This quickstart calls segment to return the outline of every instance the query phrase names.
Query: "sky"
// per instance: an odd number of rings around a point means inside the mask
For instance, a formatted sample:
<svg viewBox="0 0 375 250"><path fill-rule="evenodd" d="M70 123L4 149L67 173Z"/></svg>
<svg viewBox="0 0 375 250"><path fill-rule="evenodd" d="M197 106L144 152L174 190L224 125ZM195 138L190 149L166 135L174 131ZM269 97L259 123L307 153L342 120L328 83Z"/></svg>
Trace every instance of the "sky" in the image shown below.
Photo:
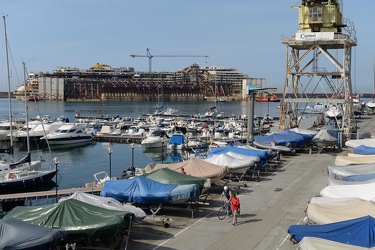
<svg viewBox="0 0 375 250"><path fill-rule="evenodd" d="M176 71L197 62L201 67L211 66L233 68L255 78L266 78L267 87L275 87L282 93L285 77L286 49L282 42L282 37L291 37L299 30L298 19L298 10L290 7L301 5L301 0L270 0L266 1L238 0L229 1L219 0L102 0L0 0L0 11L2 16L6 16L6 25L9 48L9 60L11 75L11 90L23 84L23 76L22 61L26 64L27 72L52 72L59 66L75 67L86 70L96 63L106 64L112 67L134 67L135 71L149 71L149 59L142 57L131 58L130 54L145 55L148 47L153 55L172 55L176 57L153 57L152 62L152 70L157 72L162 71ZM352 60L352 79L353 91L360 93L373 93L374 75L373 77L375 29L371 26L375 23L375 0L343 0L343 13L355 26L359 46L353 47ZM1 19L0 32L0 91L8 91L3 21ZM188 57L206 54L210 57Z"/></svg>

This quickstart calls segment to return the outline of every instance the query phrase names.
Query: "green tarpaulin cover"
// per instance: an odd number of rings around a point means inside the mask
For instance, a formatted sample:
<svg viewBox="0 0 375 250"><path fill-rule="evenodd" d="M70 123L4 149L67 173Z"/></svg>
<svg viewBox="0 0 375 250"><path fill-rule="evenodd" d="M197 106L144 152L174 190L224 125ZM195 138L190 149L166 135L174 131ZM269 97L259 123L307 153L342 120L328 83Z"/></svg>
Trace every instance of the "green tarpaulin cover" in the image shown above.
<svg viewBox="0 0 375 250"><path fill-rule="evenodd" d="M157 170L146 175L146 177L155 181L166 184L176 184L180 185L189 184L196 184L202 190L203 186L207 179L205 178L197 177L180 173L174 170L172 170L168 168L163 168L158 170Z"/></svg>
<svg viewBox="0 0 375 250"><path fill-rule="evenodd" d="M44 227L64 229L68 234L71 239L79 239L84 238L90 243L99 238L107 247L112 243L118 233L129 223L130 217L135 218L133 213L122 211L111 210L91 205L84 202L72 199L69 199L59 203L40 206L29 206L25 207L21 206L12 209L4 218L12 217L20 220Z"/></svg>

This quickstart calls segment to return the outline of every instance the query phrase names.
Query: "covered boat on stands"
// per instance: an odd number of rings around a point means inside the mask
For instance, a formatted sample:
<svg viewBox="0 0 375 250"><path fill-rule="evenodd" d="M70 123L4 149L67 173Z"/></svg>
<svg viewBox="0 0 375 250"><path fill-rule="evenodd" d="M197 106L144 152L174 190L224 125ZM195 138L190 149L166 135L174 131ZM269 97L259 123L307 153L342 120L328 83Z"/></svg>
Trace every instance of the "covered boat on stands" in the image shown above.
<svg viewBox="0 0 375 250"><path fill-rule="evenodd" d="M175 184L164 184L153 180L142 175L130 179L116 180L107 180L104 185L100 194L100 196L113 198L121 202L133 202L139 204L169 204L180 203L199 198L200 192L198 185L194 184L179 185Z"/></svg>
<svg viewBox="0 0 375 250"><path fill-rule="evenodd" d="M348 156L342 156L338 155L340 156L336 156L335 163L335 165L340 166L349 165L353 165L366 164L375 163L375 154L374 156L370 155L362 155L352 156L354 155Z"/></svg>
<svg viewBox="0 0 375 250"><path fill-rule="evenodd" d="M76 192L71 195L72 196L66 197L64 197L59 200L59 202L62 202L68 199L73 199L77 200L93 205L104 208L110 210L115 210L129 212L134 214L135 216L136 221L139 221L145 218L147 215L141 208L128 204L123 204L116 200L112 198L108 197L103 197L96 195L91 194L82 192Z"/></svg>
<svg viewBox="0 0 375 250"><path fill-rule="evenodd" d="M252 159L248 158L248 160L243 159L239 159L225 153L223 154L212 155L211 157L204 159L203 160L214 164L224 166L228 166L229 173L237 174L241 174L244 173L256 163L260 161L260 158L254 155Z"/></svg>
<svg viewBox="0 0 375 250"><path fill-rule="evenodd" d="M372 147L364 145L361 145L359 146L355 148L354 148L353 152L354 154L365 155L375 155L375 147Z"/></svg>
<svg viewBox="0 0 375 250"><path fill-rule="evenodd" d="M4 218L13 218L27 222L32 224L50 228L61 229L65 230L72 241L85 239L90 244L94 243L98 239L107 246L110 246L114 241L117 235L121 235L124 227L130 224L134 217L133 213L122 211L110 210L96 206L74 199L69 199L62 202L41 206L18 206L6 214Z"/></svg>
<svg viewBox="0 0 375 250"><path fill-rule="evenodd" d="M153 166L146 167L145 169L147 173L155 171L164 168L168 168L181 173L181 170L183 167L187 174L192 176L210 179L211 183L215 183L221 180L228 172L228 166L221 166L207 162L206 162L201 159L196 158L192 158L183 162L168 164L157 164Z"/></svg>
<svg viewBox="0 0 375 250"><path fill-rule="evenodd" d="M350 220L327 224L321 225L293 225L289 227L288 232L291 236L291 240L296 243L300 242L304 237L315 237L330 240L341 243L361 247L365 247L370 248L375 247L375 238L373 237L373 233L375 230L375 219L369 215L364 217L358 218Z"/></svg>
<svg viewBox="0 0 375 250"><path fill-rule="evenodd" d="M246 148L229 146L228 147L224 147L214 148L210 149L209 153L207 157L208 158L212 156L213 155L227 153L232 152L237 154L241 154L247 156L255 156L259 157L260 161L257 164L258 167L265 167L270 156L266 151L262 150L254 150Z"/></svg>
<svg viewBox="0 0 375 250"><path fill-rule="evenodd" d="M330 134L329 133L326 129L322 129L311 139L311 143L317 146L318 147L318 151L321 152L325 149L323 148L331 147L335 148L336 145L338 141L338 139Z"/></svg>
<svg viewBox="0 0 375 250"><path fill-rule="evenodd" d="M146 174L146 177L155 181L165 184L175 184L179 185L190 184L196 184L200 188L201 192L210 187L211 186L207 184L207 178L200 177L196 177L191 175L185 174L180 173L174 170L167 168L162 168L153 172Z"/></svg>
<svg viewBox="0 0 375 250"><path fill-rule="evenodd" d="M375 164L358 164L360 165L356 165L334 166L327 166L328 174L329 178L335 180L347 180L356 181L356 180L360 181L367 180L375 178ZM368 178L365 177L368 176Z"/></svg>
<svg viewBox="0 0 375 250"><path fill-rule="evenodd" d="M265 144L267 144L273 146L282 146L289 147L293 149L301 149L305 147L307 142L306 138L303 136L296 133L291 132L287 132L281 133L282 132L278 132L276 133L272 133L267 135L259 136L254 136L254 140L253 144L256 146L260 146L256 143L259 142Z"/></svg>
<svg viewBox="0 0 375 250"><path fill-rule="evenodd" d="M356 246L338 242L320 238L314 237L304 237L300 243L298 245L297 250L322 250L320 249L329 250L338 250L336 249L345 250L365 250L374 249L372 248L371 248Z"/></svg>
<svg viewBox="0 0 375 250"><path fill-rule="evenodd" d="M68 240L68 234L64 230L44 227L38 225L34 225L17 219L11 218L6 218L1 220L0 221L0 249L34 249L43 250L56 249L56 247Z"/></svg>
<svg viewBox="0 0 375 250"><path fill-rule="evenodd" d="M320 195L324 197L333 198L353 198L351 197L367 200L371 200L375 199L375 183L368 183L368 184L346 185L340 185L328 186L321 190Z"/></svg>
<svg viewBox="0 0 375 250"><path fill-rule="evenodd" d="M345 142L345 146L346 146L352 151L356 148L362 145L365 146L371 147L375 147L375 138L371 137L372 138L359 139L355 139L349 140Z"/></svg>
<svg viewBox="0 0 375 250"><path fill-rule="evenodd" d="M307 209L306 213L306 217L310 224L326 224L349 220L366 216L370 216L375 217L375 201L368 201L357 198L337 198L335 199L323 197L314 197L309 203ZM325 203L319 202L314 202L314 199L325 199Z"/></svg>

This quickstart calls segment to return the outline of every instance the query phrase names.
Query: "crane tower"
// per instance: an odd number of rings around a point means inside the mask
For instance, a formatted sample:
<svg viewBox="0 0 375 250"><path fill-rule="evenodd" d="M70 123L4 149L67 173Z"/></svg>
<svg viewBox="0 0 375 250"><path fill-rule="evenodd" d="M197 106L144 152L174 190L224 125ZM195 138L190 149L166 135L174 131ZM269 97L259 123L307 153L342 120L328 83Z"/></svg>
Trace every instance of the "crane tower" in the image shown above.
<svg viewBox="0 0 375 250"><path fill-rule="evenodd" d="M136 54L129 55L134 58L137 57L145 57L149 58L149 72L152 72L152 58L155 57L210 57L207 55L152 55L149 48L147 48L147 52L146 55L134 55Z"/></svg>
<svg viewBox="0 0 375 250"><path fill-rule="evenodd" d="M282 42L286 47L286 73L280 109L280 125L279 130L283 130L296 127L299 127L301 120L297 111L303 111L309 103L321 103L330 106L339 107L342 113L342 120L338 120L338 116L328 122L333 124L335 128L349 132L353 129L352 124L353 115L352 104L351 59L352 47L357 45L354 27L350 22L343 19L341 9L342 7L338 0L302 0L301 6L292 6L299 10L298 17L300 28L292 38L285 38ZM317 94L321 94L321 98L316 98Z"/></svg>

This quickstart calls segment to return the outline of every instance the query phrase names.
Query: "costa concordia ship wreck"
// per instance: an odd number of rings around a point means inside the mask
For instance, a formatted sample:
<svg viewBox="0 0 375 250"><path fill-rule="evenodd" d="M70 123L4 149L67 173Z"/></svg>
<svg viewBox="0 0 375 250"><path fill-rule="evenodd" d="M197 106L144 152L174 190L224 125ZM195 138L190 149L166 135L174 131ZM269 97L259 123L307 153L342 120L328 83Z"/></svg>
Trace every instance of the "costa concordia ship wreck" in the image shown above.
<svg viewBox="0 0 375 250"><path fill-rule="evenodd" d="M96 63L91 68L83 70L82 69L67 67L59 67L51 73L30 73L29 78L26 84L26 95L37 95L39 100L66 101L158 101L161 97L165 101L188 101L211 100L221 100L230 101L241 100L246 97L246 86L250 85L256 87L265 87L265 78L250 78L245 74L237 70L223 67L206 67L202 68L197 64L192 64L191 66L183 68L176 72L137 72L131 67L127 67L113 68L108 65ZM24 98L25 94L25 86L20 86L14 92L14 96L18 99Z"/></svg>

